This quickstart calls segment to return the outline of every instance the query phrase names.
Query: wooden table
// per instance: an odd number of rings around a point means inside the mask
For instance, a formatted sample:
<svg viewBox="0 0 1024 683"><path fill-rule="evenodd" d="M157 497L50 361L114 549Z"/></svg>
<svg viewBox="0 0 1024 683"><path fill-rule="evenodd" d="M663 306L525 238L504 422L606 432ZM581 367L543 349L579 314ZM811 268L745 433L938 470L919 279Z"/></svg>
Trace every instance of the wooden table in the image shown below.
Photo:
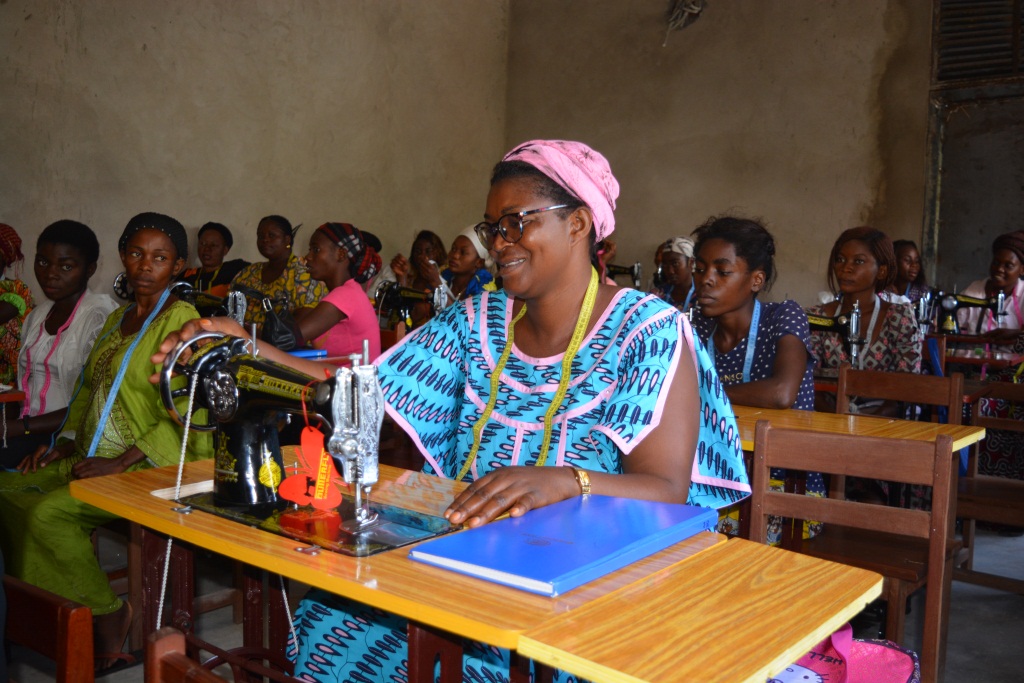
<svg viewBox="0 0 1024 683"><path fill-rule="evenodd" d="M411 561L405 548L364 558L348 557L325 551L315 555L297 551L303 544L198 511L186 515L174 511L175 503L150 492L174 486L176 468L162 468L71 482L71 493L76 498L170 536L247 563L402 616L420 624L514 650L519 648L522 633L535 631L561 617L585 609L656 611L679 601L696 609L709 605L702 617L724 643L733 640L733 634L748 628L758 644L753 651L762 661L744 665L754 671L787 664L880 594L880 576L794 555L744 541L743 561L734 552L712 554L691 569L691 562L711 549L734 544L718 534L702 533L648 558L556 598L542 597ZM376 500L438 515L463 484L382 465L382 481L373 492ZM772 628L763 628L764 621L790 596L800 594L808 604L821 604L823 616L772 622ZM633 655L642 660L649 624L641 621L627 623L617 618L612 623L644 646ZM183 482L194 483L212 478L211 461L187 464ZM681 634L677 654L682 659L710 644ZM763 567L761 578L750 576L737 584L736 571L748 572L751 565ZM744 592L767 581L773 586L767 591ZM822 578L808 582L808 572ZM848 578L855 588L844 587Z"/></svg>
<svg viewBox="0 0 1024 683"><path fill-rule="evenodd" d="M757 420L766 419L775 427L844 434L852 436L862 435L904 439L934 441L939 434L949 434L953 439L953 451L958 450L981 440L985 434L984 428L967 425L953 425L928 422L920 422L872 416L826 413L786 409L772 409L733 405L734 410L741 435L742 449L752 453L754 444L754 432Z"/></svg>
<svg viewBox="0 0 1024 683"><path fill-rule="evenodd" d="M875 573L839 564L823 565L809 557L736 538L607 597L557 617L523 635L518 652L540 662L600 683L647 681L710 681L762 683L795 661L881 593L881 577Z"/></svg>
<svg viewBox="0 0 1024 683"><path fill-rule="evenodd" d="M13 389L8 391L0 392L0 403L19 402L23 401L26 396L23 391Z"/></svg>

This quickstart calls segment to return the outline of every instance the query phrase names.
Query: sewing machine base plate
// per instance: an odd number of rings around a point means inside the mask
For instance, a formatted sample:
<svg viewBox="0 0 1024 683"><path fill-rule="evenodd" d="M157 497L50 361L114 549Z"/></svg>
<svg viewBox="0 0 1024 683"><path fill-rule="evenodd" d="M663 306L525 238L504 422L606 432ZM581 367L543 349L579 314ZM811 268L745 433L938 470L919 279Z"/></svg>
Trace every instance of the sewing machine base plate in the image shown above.
<svg viewBox="0 0 1024 683"><path fill-rule="evenodd" d="M265 516L257 516L242 509L217 505L210 491L180 498L179 502L209 513L344 555L362 557L393 549L448 533L457 529L443 518L382 504L371 503L370 508L377 516L377 521L364 530L353 533L345 530L345 522L354 519L354 499L344 495L342 504L332 510L319 510L309 506L296 508L292 506Z"/></svg>

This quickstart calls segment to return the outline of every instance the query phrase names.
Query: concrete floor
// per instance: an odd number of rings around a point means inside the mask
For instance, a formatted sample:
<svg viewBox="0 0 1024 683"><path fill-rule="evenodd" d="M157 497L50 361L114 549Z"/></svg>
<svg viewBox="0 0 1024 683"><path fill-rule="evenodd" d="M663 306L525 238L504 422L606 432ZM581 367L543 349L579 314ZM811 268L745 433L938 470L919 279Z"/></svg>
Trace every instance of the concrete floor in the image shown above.
<svg viewBox="0 0 1024 683"><path fill-rule="evenodd" d="M953 582L945 681L949 683L1015 683L1024 679L1021 673L1019 654L1024 638L1024 597L962 583ZM1005 537L992 532L980 531L975 564L978 569L1024 578L1024 537ZM200 616L198 623L199 632L202 637L223 647L233 647L241 645L241 627L232 622L230 607ZM14 648L11 654L10 676L14 683L40 683L53 681L54 666L51 662L20 648ZM924 599L916 595L908 621L907 645L913 649L918 647ZM143 681L142 663L137 666L97 678L100 683L134 683ZM306 589L299 587L292 591L297 594Z"/></svg>

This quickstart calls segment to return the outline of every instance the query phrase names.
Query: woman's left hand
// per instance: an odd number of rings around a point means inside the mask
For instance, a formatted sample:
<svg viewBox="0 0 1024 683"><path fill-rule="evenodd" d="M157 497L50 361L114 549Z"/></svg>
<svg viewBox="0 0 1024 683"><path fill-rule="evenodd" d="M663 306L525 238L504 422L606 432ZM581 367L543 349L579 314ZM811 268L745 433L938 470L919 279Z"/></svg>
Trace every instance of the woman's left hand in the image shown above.
<svg viewBox="0 0 1024 683"><path fill-rule="evenodd" d="M517 466L497 468L473 483L457 496L444 513L445 518L452 524L463 524L468 527L476 527L490 522L507 511L511 517L518 517L533 509L542 507L581 494L571 467L535 467Z"/></svg>

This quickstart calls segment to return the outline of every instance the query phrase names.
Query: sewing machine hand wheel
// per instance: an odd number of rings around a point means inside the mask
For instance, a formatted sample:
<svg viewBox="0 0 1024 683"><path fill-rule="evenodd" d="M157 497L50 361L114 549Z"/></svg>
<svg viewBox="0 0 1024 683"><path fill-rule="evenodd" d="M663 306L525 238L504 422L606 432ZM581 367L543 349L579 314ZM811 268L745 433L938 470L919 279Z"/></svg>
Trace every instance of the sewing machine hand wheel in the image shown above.
<svg viewBox="0 0 1024 683"><path fill-rule="evenodd" d="M187 348L194 353L198 351L198 342L211 339L222 339L227 335L217 332L203 332L188 341L180 340L165 358L160 375L160 387L161 397L165 407L173 418L181 425L185 425L185 418L178 409L175 403L175 399L189 396L191 383L200 381L200 370L204 364L202 359L195 365L187 365L178 361ZM172 375L176 372L184 376L188 379L186 386L175 389L171 388ZM212 421L205 424L190 422L190 429L197 431L212 431L216 429L216 425ZM200 388L196 387L197 393Z"/></svg>

